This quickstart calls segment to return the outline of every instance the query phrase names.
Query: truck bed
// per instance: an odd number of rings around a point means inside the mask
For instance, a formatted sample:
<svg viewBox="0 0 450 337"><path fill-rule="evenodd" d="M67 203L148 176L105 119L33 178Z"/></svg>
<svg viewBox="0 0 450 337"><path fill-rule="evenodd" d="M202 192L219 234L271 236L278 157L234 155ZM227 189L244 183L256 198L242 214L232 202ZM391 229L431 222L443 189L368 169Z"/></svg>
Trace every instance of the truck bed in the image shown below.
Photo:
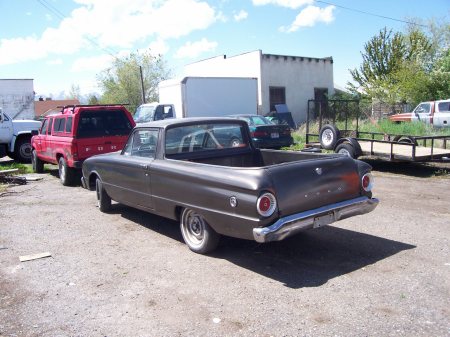
<svg viewBox="0 0 450 337"><path fill-rule="evenodd" d="M265 149L254 151L246 151L246 152L210 157L212 156L202 157L187 158L188 161L206 164L223 166L234 167L250 167L261 168L278 164L304 160L318 159L337 156L333 154L327 155L321 154L307 153L295 151L281 151Z"/></svg>

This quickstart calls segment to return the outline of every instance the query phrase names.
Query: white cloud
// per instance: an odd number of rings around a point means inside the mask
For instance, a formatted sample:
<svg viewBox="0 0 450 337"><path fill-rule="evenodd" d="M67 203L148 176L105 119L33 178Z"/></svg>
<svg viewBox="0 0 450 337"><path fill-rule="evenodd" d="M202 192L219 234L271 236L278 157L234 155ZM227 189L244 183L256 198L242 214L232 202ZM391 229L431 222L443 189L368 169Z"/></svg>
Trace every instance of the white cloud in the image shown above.
<svg viewBox="0 0 450 337"><path fill-rule="evenodd" d="M234 20L238 22L244 20L248 17L248 13L246 11L242 10L240 12L234 15Z"/></svg>
<svg viewBox="0 0 450 337"><path fill-rule="evenodd" d="M80 58L74 61L71 67L71 72L78 73L76 72L90 71L94 71L99 72L107 68L111 65L113 61L113 57L109 55L100 55L102 56L88 57Z"/></svg>
<svg viewBox="0 0 450 337"><path fill-rule="evenodd" d="M35 60L58 54L73 54L84 48L98 49L105 48L114 52L114 48L131 48L134 43L151 37L164 40L189 35L192 31L205 29L218 20L215 11L206 1L196 0L169 0L165 1L157 0L115 0L113 6L110 0L74 0L81 6L74 10L67 18L63 19L57 28L48 28L39 36L20 37L0 40L0 65L12 64L24 61Z"/></svg>
<svg viewBox="0 0 450 337"><path fill-rule="evenodd" d="M301 27L312 27L319 22L330 23L334 20L333 11L335 8L335 6L327 6L326 8L322 8L314 6L308 6L300 12L297 16L294 22L288 27L280 27L280 31L285 32L293 32L297 31Z"/></svg>
<svg viewBox="0 0 450 337"><path fill-rule="evenodd" d="M194 58L204 52L214 51L218 44L217 42L212 42L208 41L205 37L202 40L191 43L190 41L188 42L183 46L178 49L175 55L175 58Z"/></svg>
<svg viewBox="0 0 450 337"><path fill-rule="evenodd" d="M50 60L46 62L49 65L58 65L63 64L63 60L61 58L57 58L57 59Z"/></svg>
<svg viewBox="0 0 450 337"><path fill-rule="evenodd" d="M270 5L268 4L276 5L293 9L296 9L301 7L305 5L309 5L315 2L313 1L315 0L252 0L253 4L253 5L257 6Z"/></svg>
<svg viewBox="0 0 450 337"><path fill-rule="evenodd" d="M163 55L167 53L169 51L169 47L165 41L161 39L157 39L159 40L154 41L149 45L150 53L155 56L159 55Z"/></svg>

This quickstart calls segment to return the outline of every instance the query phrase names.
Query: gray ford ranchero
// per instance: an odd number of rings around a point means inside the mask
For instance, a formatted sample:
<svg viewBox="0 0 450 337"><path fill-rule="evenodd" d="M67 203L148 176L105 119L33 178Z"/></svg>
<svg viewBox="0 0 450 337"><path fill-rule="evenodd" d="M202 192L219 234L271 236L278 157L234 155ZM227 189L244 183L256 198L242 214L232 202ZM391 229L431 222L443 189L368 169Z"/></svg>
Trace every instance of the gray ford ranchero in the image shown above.
<svg viewBox="0 0 450 337"><path fill-rule="evenodd" d="M378 199L372 197L373 180L370 165L343 155L257 149L251 141L248 125L245 121L229 118L187 118L183 119L169 119L140 125L134 128L123 150L119 152L90 157L84 162L82 182L85 188L96 191L99 208L103 212L109 211L112 205L111 200L165 217L179 221L183 239L192 251L204 254L216 249L221 235L266 242L281 240L304 229L321 227L342 219L370 212L378 205Z"/></svg>

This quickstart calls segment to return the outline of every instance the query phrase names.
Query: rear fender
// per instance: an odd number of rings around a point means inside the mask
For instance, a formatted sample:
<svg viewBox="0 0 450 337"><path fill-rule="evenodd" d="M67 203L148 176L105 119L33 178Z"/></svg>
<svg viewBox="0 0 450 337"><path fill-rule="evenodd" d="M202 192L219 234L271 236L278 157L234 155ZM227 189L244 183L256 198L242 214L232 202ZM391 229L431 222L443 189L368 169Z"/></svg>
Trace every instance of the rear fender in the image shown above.
<svg viewBox="0 0 450 337"><path fill-rule="evenodd" d="M355 150L355 156L358 157L362 155L362 151L359 143L355 138L347 137L345 138L340 138L337 142L335 148L339 145L343 143L348 143L353 146L353 147Z"/></svg>

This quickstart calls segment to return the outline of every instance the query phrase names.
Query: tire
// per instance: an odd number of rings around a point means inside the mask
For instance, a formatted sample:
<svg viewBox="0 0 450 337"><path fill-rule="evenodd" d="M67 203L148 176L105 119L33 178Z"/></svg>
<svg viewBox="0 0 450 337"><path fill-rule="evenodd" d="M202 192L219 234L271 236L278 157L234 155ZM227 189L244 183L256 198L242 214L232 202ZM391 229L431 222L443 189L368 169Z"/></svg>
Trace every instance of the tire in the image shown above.
<svg viewBox="0 0 450 337"><path fill-rule="evenodd" d="M32 158L32 153L31 138L29 137L22 137L18 139L17 139L15 144L14 155L14 159L22 163L30 163Z"/></svg>
<svg viewBox="0 0 450 337"><path fill-rule="evenodd" d="M354 146L348 143L342 143L337 146L335 150L335 153L343 154L349 157L354 159L356 158Z"/></svg>
<svg viewBox="0 0 450 337"><path fill-rule="evenodd" d="M319 136L320 143L322 147L323 148L329 150L333 150L337 142L340 137L340 133L336 126L330 124L326 124L320 129Z"/></svg>
<svg viewBox="0 0 450 337"><path fill-rule="evenodd" d="M111 207L111 199L103 187L102 181L98 177L96 180L96 194L99 210L104 213L110 211Z"/></svg>
<svg viewBox="0 0 450 337"><path fill-rule="evenodd" d="M186 244L187 244L191 251L201 254L205 254L212 251L217 248L221 235L214 231L203 217L202 215L188 208L183 210L180 220L180 227L183 238Z"/></svg>
<svg viewBox="0 0 450 337"><path fill-rule="evenodd" d="M241 141L238 138L234 137L230 140L230 147L239 147L241 145Z"/></svg>
<svg viewBox="0 0 450 337"><path fill-rule="evenodd" d="M32 169L34 173L43 173L44 169L44 162L38 158L36 150L33 150L32 153L32 160L31 158L32 165Z"/></svg>
<svg viewBox="0 0 450 337"><path fill-rule="evenodd" d="M66 161L65 161L64 157L60 157L58 164L59 175L61 183L65 186L69 186L73 184L74 178L74 170L68 166Z"/></svg>

